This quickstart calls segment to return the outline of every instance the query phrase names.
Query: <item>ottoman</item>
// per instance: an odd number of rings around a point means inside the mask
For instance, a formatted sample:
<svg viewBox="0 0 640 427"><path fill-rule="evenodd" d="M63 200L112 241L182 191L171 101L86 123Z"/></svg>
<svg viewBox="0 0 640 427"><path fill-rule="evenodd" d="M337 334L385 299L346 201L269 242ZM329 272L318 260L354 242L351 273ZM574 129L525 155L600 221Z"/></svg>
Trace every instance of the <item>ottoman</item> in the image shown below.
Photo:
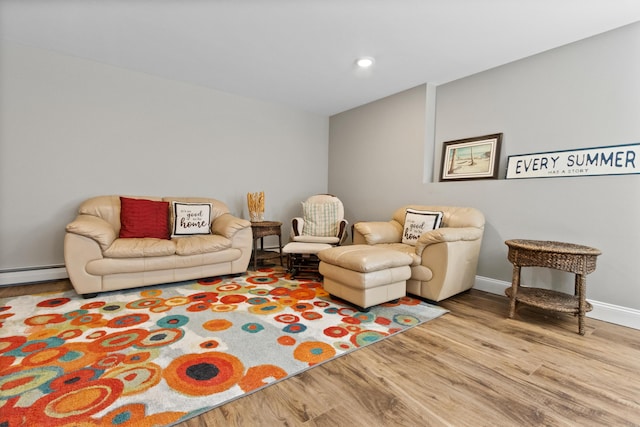
<svg viewBox="0 0 640 427"><path fill-rule="evenodd" d="M320 251L317 255L320 260L319 271L324 277L324 289L330 294L345 300L363 309L367 309L372 306L400 298L406 295L406 280L410 278L411 274L410 266L412 259L410 255L397 251L366 245L351 245L330 248Z"/></svg>

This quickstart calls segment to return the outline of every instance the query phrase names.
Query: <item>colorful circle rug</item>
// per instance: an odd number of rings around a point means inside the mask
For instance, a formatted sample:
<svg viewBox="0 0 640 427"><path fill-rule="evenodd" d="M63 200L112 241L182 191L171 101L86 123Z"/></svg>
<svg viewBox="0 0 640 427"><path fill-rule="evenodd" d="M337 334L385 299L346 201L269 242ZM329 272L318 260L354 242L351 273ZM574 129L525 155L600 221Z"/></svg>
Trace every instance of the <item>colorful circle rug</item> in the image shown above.
<svg viewBox="0 0 640 427"><path fill-rule="evenodd" d="M266 269L240 277L220 277L100 294L94 299L83 299L73 292L22 296L0 300L0 427L30 426L165 426L177 423L339 356L442 315L446 310L409 297L371 308L368 312L361 312L344 302L331 299L319 282L289 280L283 271Z"/></svg>

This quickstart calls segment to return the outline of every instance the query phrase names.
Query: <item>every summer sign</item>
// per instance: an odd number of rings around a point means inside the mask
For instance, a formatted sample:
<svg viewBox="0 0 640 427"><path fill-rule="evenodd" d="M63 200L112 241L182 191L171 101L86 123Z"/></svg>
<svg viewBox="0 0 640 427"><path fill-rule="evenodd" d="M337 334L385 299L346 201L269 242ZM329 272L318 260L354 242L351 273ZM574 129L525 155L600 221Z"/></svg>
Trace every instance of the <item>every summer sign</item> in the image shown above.
<svg viewBox="0 0 640 427"><path fill-rule="evenodd" d="M635 174L640 173L640 143L621 145L562 151L509 156L506 179L553 177Z"/></svg>

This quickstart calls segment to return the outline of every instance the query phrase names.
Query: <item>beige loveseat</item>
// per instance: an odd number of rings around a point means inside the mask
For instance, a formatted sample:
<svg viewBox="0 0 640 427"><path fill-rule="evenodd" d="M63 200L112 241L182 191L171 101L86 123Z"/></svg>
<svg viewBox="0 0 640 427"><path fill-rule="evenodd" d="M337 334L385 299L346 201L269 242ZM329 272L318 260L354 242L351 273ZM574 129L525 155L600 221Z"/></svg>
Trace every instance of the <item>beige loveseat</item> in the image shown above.
<svg viewBox="0 0 640 427"><path fill-rule="evenodd" d="M169 202L196 203L211 204L210 222L210 234L162 238L120 238L121 220L121 198L113 195L90 198L80 205L76 219L67 225L64 246L65 265L71 282L77 293L87 297L100 292L230 274L245 273L250 260L253 244L251 225L249 221L231 215L227 206L219 200L208 198L149 197L127 196L127 198Z"/></svg>
<svg viewBox="0 0 640 427"><path fill-rule="evenodd" d="M412 256L411 276L407 281L407 292L434 301L439 301L469 289L474 285L485 220L483 214L477 209L465 207L409 205L396 209L391 220L386 222L359 222L354 225L353 244L365 244L397 250ZM414 245L402 243L407 208L422 211L443 212L440 228L427 231L420 235Z"/></svg>

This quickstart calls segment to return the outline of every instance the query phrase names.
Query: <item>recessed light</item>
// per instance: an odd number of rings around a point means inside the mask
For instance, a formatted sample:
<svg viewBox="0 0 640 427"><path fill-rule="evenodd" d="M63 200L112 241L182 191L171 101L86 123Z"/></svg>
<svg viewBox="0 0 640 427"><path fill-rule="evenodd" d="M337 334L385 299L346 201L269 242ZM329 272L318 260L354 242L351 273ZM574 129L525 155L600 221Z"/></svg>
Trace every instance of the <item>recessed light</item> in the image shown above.
<svg viewBox="0 0 640 427"><path fill-rule="evenodd" d="M363 58L358 58L356 61L356 65L361 68L370 68L374 63L375 62L373 58L369 57L361 57Z"/></svg>

